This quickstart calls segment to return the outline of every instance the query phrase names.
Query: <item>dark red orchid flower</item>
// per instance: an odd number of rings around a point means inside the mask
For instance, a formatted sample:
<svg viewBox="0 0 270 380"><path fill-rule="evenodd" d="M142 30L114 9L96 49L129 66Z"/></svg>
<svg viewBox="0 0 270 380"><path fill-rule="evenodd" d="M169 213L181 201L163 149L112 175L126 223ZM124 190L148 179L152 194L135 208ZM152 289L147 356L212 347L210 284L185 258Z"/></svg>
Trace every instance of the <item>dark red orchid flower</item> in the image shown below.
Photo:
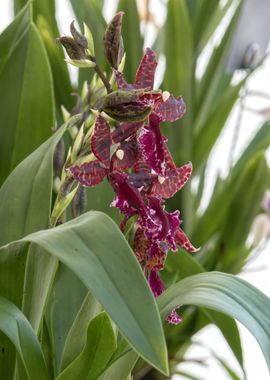
<svg viewBox="0 0 270 380"><path fill-rule="evenodd" d="M133 246L135 254L147 278L154 296L157 297L166 289L160 278L159 273L164 267L168 251L176 251L178 246L190 252L196 251L181 227L180 212L177 210L173 212L166 212L164 202L182 188L191 175L192 167L190 163L177 168L169 151L166 144L167 138L161 134L160 123L166 121L172 122L182 117L185 111L185 106L181 97L175 98L167 92L153 91L155 72L157 65L155 54L151 49L147 49L137 71L134 84L128 84L120 72L114 69L118 90L103 98L101 108L118 122L114 128L101 115L97 117L90 140L90 149L94 159L89 162L72 165L69 169L75 179L83 186L94 186L107 177L116 194L111 206L118 208L124 217L119 228L124 232L126 228L126 224L131 217L136 216L133 228ZM166 319L173 324L178 324L181 320L174 308Z"/></svg>

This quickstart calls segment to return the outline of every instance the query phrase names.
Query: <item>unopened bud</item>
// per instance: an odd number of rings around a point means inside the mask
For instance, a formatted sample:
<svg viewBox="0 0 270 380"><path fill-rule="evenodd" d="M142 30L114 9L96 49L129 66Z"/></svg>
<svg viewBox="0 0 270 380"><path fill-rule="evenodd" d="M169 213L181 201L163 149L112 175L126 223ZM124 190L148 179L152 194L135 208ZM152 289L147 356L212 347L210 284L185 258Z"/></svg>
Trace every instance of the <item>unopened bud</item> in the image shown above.
<svg viewBox="0 0 270 380"><path fill-rule="evenodd" d="M70 114L67 110L62 104L61 107L61 108L63 119L65 123L69 120L70 116Z"/></svg>
<svg viewBox="0 0 270 380"><path fill-rule="evenodd" d="M56 39L56 41L62 44L62 45L65 49L67 54L71 60L83 60L86 58L85 49L80 45L72 38L67 36L63 36Z"/></svg>
<svg viewBox="0 0 270 380"><path fill-rule="evenodd" d="M73 146L71 151L70 162L72 163L76 160L78 153L79 153L83 143L84 137L84 125L82 125L77 134L76 138L75 138Z"/></svg>
<svg viewBox="0 0 270 380"><path fill-rule="evenodd" d="M124 13L119 11L110 22L108 25L104 35L104 42L105 54L108 61L113 68L117 69L122 59L124 51L123 40L121 34L122 20Z"/></svg>
<svg viewBox="0 0 270 380"><path fill-rule="evenodd" d="M85 212L86 211L87 203L86 188L80 185L72 201L72 214L73 218L75 218L79 216Z"/></svg>
<svg viewBox="0 0 270 380"><path fill-rule="evenodd" d="M120 149L119 148L116 152L116 155L119 160L123 160L124 156L124 150Z"/></svg>
<svg viewBox="0 0 270 380"><path fill-rule="evenodd" d="M55 176L59 175L62 171L63 166L65 162L65 144L63 139L62 137L56 146L54 153L53 162L54 172Z"/></svg>
<svg viewBox="0 0 270 380"><path fill-rule="evenodd" d="M94 43L92 34L90 30L86 24L84 22L84 34L87 40L88 44L88 49L90 56L94 57L95 56Z"/></svg>
<svg viewBox="0 0 270 380"><path fill-rule="evenodd" d="M75 24L74 26L75 21L73 20L70 25L70 31L73 37L77 44L81 46L82 48L87 49L88 47L88 43L87 38L83 35L76 29Z"/></svg>

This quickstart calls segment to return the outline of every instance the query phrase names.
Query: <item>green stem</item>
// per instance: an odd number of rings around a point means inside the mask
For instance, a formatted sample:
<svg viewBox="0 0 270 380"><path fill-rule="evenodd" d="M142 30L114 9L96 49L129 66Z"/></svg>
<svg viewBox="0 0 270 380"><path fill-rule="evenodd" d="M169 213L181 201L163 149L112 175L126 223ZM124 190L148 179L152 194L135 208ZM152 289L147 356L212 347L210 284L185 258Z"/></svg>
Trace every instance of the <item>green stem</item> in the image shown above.
<svg viewBox="0 0 270 380"><path fill-rule="evenodd" d="M111 85L109 81L98 64L95 57L90 56L90 60L96 64L94 68L98 76L99 76L103 83L106 88L107 92L109 93L113 92Z"/></svg>

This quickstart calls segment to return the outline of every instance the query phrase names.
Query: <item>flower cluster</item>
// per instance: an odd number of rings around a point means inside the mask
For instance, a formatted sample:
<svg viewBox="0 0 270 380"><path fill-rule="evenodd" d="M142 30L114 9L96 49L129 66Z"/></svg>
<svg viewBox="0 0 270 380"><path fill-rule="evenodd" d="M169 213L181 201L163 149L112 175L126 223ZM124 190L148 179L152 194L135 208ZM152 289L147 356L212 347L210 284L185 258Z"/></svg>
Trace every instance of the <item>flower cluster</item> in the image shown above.
<svg viewBox="0 0 270 380"><path fill-rule="evenodd" d="M161 134L160 123L166 121L172 122L182 117L185 112L185 105L181 97L175 98L167 92L153 91L155 71L157 64L155 54L152 50L148 48L138 68L134 84L128 84L121 73L114 69L114 73L119 90L113 92L103 98L98 105L99 114L96 119L90 141L91 151L95 158L89 162L70 166L69 170L77 181L83 186L95 186L107 177L116 194L111 206L118 208L124 217L120 227L124 233L128 221L134 216L133 237L132 243L136 255L148 280L153 293L155 297L159 296L165 288L159 276L159 272L163 269L168 250L177 251L177 245L191 252L196 251L183 231L180 226L182 222L178 210L170 213L165 210L164 201L172 196L182 188L191 175L192 169L191 163L177 168L166 145L167 139ZM171 323L176 324L180 322L180 318L174 309L166 319ZM106 115L115 120L113 130Z"/></svg>

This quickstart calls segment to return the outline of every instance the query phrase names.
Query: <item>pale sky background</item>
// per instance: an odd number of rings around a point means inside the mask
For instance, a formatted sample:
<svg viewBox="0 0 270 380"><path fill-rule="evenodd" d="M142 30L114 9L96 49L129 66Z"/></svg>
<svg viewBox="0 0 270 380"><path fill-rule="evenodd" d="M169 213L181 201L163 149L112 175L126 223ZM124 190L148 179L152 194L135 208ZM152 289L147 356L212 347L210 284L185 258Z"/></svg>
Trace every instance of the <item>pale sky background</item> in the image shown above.
<svg viewBox="0 0 270 380"><path fill-rule="evenodd" d="M236 105L223 132L212 153L208 173L207 188L204 199L205 205L209 197L214 179L219 172L225 177L228 171L229 155L240 106ZM244 327L239 324L244 353L244 361L247 374L247 380L269 380L269 373L264 358L258 345L254 338ZM260 255L241 276L241 277L255 286L270 297L270 244L266 244ZM270 60L268 58L263 65L248 82L248 90L260 91L268 94L269 98L253 97L246 98L245 105L256 110L270 107ZM217 327L212 326L206 328L196 335L194 339L215 352L238 371L240 371L235 360ZM262 124L265 119L261 116L249 110L245 110L241 122L238 141L236 145L235 158L237 158ZM179 368L206 380L223 380L230 379L213 359L209 359L207 368L189 364L182 364ZM69 4L66 0L56 0L58 21L61 33L68 34L69 24L75 17ZM0 33L8 24L12 18L11 0L0 0ZM151 0L151 9L161 24L164 20L166 8L164 6L165 1L159 0ZM210 357L208 350L194 346L185 357L189 358ZM115 11L115 0L105 0L105 8L104 13L105 17L108 21ZM150 27L147 44L152 44L153 34ZM207 57L207 50L201 60L201 70ZM72 80L76 83L76 69L72 69ZM173 376L173 380L182 380L183 376ZM164 62L160 62L160 73L164 68ZM216 36L212 44L220 37Z"/></svg>

